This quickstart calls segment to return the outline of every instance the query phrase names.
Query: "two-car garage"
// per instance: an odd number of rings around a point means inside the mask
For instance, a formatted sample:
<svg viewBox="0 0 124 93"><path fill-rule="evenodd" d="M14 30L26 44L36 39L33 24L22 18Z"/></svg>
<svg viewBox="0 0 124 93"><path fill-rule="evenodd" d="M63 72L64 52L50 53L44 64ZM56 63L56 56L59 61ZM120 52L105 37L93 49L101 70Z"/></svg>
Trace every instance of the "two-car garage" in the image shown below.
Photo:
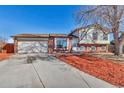
<svg viewBox="0 0 124 93"><path fill-rule="evenodd" d="M47 53L48 51L48 41L19 41L18 44L18 51L17 49L18 53Z"/></svg>
<svg viewBox="0 0 124 93"><path fill-rule="evenodd" d="M47 53L48 51L48 35L42 34L44 35L30 34L20 34L16 36L14 36L14 45L15 45L14 49L15 53Z"/></svg>

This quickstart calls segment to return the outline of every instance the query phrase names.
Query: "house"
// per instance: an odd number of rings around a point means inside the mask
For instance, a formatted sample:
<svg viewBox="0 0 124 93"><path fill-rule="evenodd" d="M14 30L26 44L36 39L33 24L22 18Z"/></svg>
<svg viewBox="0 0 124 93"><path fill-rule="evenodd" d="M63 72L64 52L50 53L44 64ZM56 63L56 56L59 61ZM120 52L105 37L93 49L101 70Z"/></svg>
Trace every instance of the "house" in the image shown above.
<svg viewBox="0 0 124 93"><path fill-rule="evenodd" d="M37 52L44 53L48 53L65 52L74 51L91 52L108 52L108 47L110 43L108 31L107 33L105 29L103 29L103 30L95 28L95 25L90 25L84 28L83 27L75 29L71 33L67 34L18 34L14 36L12 36L14 40L14 52L17 53L39 53Z"/></svg>
<svg viewBox="0 0 124 93"><path fill-rule="evenodd" d="M12 43L6 43L3 47L3 52L6 53L14 53L14 44Z"/></svg>
<svg viewBox="0 0 124 93"><path fill-rule="evenodd" d="M105 31L107 30L103 31L99 29L97 29L96 30L95 25L90 25L84 28L83 27L75 29L76 30L74 30L69 34L79 37L78 46L79 48L80 46L80 51L87 52L108 52L108 45L110 44L109 35L107 31Z"/></svg>
<svg viewBox="0 0 124 93"><path fill-rule="evenodd" d="M14 44L12 43L2 42L4 43L0 42L0 53L14 53Z"/></svg>
<svg viewBox="0 0 124 93"><path fill-rule="evenodd" d="M71 50L73 46L73 41L78 40L78 37L72 35L62 34L18 34L14 36L12 36L14 40L14 52L17 53L47 53L62 52L66 52Z"/></svg>

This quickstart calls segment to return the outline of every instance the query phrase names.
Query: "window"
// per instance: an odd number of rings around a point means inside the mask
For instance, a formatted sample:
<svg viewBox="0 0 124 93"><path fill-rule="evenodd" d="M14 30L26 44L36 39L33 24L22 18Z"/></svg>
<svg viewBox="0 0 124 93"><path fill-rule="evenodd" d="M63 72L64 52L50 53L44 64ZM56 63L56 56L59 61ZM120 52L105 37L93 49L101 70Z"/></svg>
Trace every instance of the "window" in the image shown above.
<svg viewBox="0 0 124 93"><path fill-rule="evenodd" d="M98 33L99 32L95 31L93 33L93 40L97 40L98 38Z"/></svg>
<svg viewBox="0 0 124 93"><path fill-rule="evenodd" d="M101 32L99 35L99 40L102 41L103 41L103 34L105 33Z"/></svg>
<svg viewBox="0 0 124 93"><path fill-rule="evenodd" d="M103 40L108 40L108 35L104 33L103 36Z"/></svg>
<svg viewBox="0 0 124 93"><path fill-rule="evenodd" d="M65 38L56 38L56 48L66 48L67 46L67 39Z"/></svg>
<svg viewBox="0 0 124 93"><path fill-rule="evenodd" d="M92 46L91 49L92 51L96 51L96 47L94 46Z"/></svg>
<svg viewBox="0 0 124 93"><path fill-rule="evenodd" d="M80 49L80 50L85 51L86 47L85 49L85 46L81 46Z"/></svg>
<svg viewBox="0 0 124 93"><path fill-rule="evenodd" d="M72 41L72 45L73 47L77 47L78 39L73 39Z"/></svg>
<svg viewBox="0 0 124 93"><path fill-rule="evenodd" d="M81 32L80 33L80 37L79 35L80 39L80 40L85 39L87 39L87 32L83 32L85 31Z"/></svg>

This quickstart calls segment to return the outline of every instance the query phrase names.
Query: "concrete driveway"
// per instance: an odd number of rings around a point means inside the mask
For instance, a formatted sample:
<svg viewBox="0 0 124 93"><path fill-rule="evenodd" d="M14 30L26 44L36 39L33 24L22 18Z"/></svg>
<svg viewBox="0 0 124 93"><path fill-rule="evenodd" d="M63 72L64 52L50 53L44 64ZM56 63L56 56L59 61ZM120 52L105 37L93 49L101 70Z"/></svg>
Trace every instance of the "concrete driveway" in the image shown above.
<svg viewBox="0 0 124 93"><path fill-rule="evenodd" d="M96 78L83 72L82 72L75 68L63 62L62 62L54 57L46 54L31 54L25 55L27 54L20 55L18 54L13 56L7 60L0 62L0 87L13 88L89 88L102 88L106 87L107 88L112 87L116 87L106 82ZM27 63L27 59L30 59L28 58L33 58L33 59L32 63Z"/></svg>

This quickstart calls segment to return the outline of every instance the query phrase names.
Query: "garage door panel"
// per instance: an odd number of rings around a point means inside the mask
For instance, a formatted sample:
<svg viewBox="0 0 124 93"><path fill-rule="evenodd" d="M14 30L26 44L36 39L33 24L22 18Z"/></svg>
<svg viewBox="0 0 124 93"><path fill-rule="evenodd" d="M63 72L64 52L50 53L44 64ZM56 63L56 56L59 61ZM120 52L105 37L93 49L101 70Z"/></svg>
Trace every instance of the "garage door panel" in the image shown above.
<svg viewBox="0 0 124 93"><path fill-rule="evenodd" d="M29 41L19 41L18 44L18 53L36 53L41 52L39 53L44 53L48 52L48 42L46 41L31 41L33 42Z"/></svg>

